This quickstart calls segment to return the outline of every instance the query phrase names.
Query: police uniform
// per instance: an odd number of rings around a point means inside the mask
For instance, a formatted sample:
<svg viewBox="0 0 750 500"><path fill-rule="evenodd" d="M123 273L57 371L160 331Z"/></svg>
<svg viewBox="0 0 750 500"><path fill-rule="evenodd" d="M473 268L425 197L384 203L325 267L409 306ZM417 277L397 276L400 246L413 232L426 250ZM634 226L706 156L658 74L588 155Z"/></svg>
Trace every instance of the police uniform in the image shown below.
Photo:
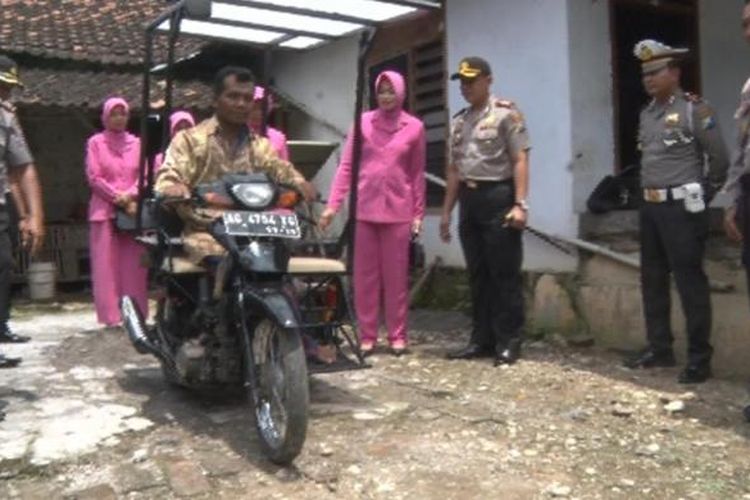
<svg viewBox="0 0 750 500"><path fill-rule="evenodd" d="M521 268L522 260L522 231L507 225L506 216L516 204L514 180L514 170L519 154L529 149L529 138L523 116L514 103L491 96L483 110L477 111L467 107L454 116L451 124L450 159L458 171L460 182L458 197L459 207L459 235L469 274L472 302L472 330L470 345L487 352L496 352L498 356L510 347L519 350L524 319L524 311ZM478 58L466 58L452 79L463 77L465 72L471 73L471 60L478 59L489 75L489 64ZM468 357L456 353L453 357Z"/></svg>
<svg viewBox="0 0 750 500"><path fill-rule="evenodd" d="M750 90L750 79L748 79L741 90L739 107L735 113L736 129L737 130L735 152L724 191L730 195L735 209L734 217L740 232L743 236L742 243L742 263L745 268L747 283L750 290L750 150ZM746 420L750 423L750 406L746 406L743 410L743 414Z"/></svg>
<svg viewBox="0 0 750 500"><path fill-rule="evenodd" d="M712 320L709 284L703 265L706 240L708 236L709 222L706 206L724 183L729 163L727 151L721 135L714 111L706 101L677 89L665 102L653 100L640 112L639 147L641 151L641 180L644 196L640 217L642 295L649 349L638 358L629 363L633 367L670 366L675 364L672 349L673 337L670 322L670 273L674 276L686 318L688 342L688 365L679 378L682 383L701 382L710 376L710 362L712 350L709 340ZM686 53L687 49L674 49L653 40L645 40L636 45L635 54L642 61L644 73L662 71L676 58Z"/></svg>
<svg viewBox="0 0 750 500"><path fill-rule="evenodd" d="M740 231L744 236L742 243L742 262L746 270L748 283L750 287L750 150L750 87L750 79L748 79L741 90L740 103L735 115L737 133L735 152L724 191L730 196L736 210L735 217Z"/></svg>
<svg viewBox="0 0 750 500"><path fill-rule="evenodd" d="M27 339L23 337L12 335L7 328L10 312L11 277L13 265L12 246L9 231L9 208L7 204L9 188L9 170L29 164L33 161L22 132L13 105L7 101L0 99L0 195L0 251L0 335L7 337L7 341L23 341ZM9 85L20 85L17 74L15 63L6 57L0 56L0 82ZM8 359L0 356L0 366Z"/></svg>

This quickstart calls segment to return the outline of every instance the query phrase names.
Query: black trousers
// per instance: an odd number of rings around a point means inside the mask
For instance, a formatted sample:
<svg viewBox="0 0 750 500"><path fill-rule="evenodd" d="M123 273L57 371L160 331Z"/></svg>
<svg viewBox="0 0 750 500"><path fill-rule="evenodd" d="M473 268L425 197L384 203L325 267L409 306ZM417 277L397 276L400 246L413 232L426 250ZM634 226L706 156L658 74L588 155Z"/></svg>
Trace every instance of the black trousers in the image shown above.
<svg viewBox="0 0 750 500"><path fill-rule="evenodd" d="M10 234L10 216L6 206L0 205L0 330L4 327L9 319L10 313L11 278L13 266L12 246Z"/></svg>
<svg viewBox="0 0 750 500"><path fill-rule="evenodd" d="M497 183L482 183L473 190L462 183L459 193L460 212L459 235L468 269L472 301L472 327L471 342L485 348L505 348L511 340L520 340L524 321L524 311L521 266L523 257L522 240L522 231L504 226L504 219L515 202L514 186L512 181Z"/></svg>
<svg viewBox="0 0 750 500"><path fill-rule="evenodd" d="M688 362L698 364L709 363L713 350L709 342L712 318L709 283L703 265L705 247L709 226L708 212L694 213L687 212L681 199L662 203L643 203L640 213L641 255L641 276L642 294L648 342L653 350L659 352L671 351L673 340L670 318L671 303L670 292L670 273L674 276L686 321L688 341Z"/></svg>
<svg viewBox="0 0 750 500"><path fill-rule="evenodd" d="M739 229L743 236L741 257L742 263L745 269L748 286L748 290L750 290L750 175L747 174L740 178L742 188L741 195L737 201L737 211L735 219Z"/></svg>

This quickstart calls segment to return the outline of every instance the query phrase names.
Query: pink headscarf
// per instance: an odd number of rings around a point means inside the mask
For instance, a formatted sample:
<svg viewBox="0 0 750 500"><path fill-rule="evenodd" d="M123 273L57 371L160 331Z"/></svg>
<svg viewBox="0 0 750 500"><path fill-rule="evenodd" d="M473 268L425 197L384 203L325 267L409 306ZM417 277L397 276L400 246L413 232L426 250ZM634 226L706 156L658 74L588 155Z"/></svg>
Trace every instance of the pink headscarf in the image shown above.
<svg viewBox="0 0 750 500"><path fill-rule="evenodd" d="M406 87L404 79L402 75L395 71L383 71L377 77L375 83L374 90L376 94L381 83L386 80L392 84L396 97L397 105L392 109L388 111L383 110L378 107L374 112L374 122L381 128L387 131L393 132L399 128L399 123L402 118Z"/></svg>
<svg viewBox="0 0 750 500"><path fill-rule="evenodd" d="M184 111L176 111L170 115L170 137L174 137L176 133L176 128L178 124L184 121L188 122L191 127L195 126L195 121L191 113Z"/></svg>
<svg viewBox="0 0 750 500"><path fill-rule="evenodd" d="M126 113L129 113L129 106L126 100L120 97L111 97L106 100L103 106L101 117L102 123L105 129L102 133L106 144L112 153L121 156L131 147L136 144L138 138L126 131L116 131L107 128L107 122L114 109L119 106L123 107Z"/></svg>
<svg viewBox="0 0 750 500"><path fill-rule="evenodd" d="M265 95L266 95L266 91L264 87L256 85L254 89L254 95L253 99L255 102L262 101ZM270 114L273 108L274 102L272 95L268 92L267 103L267 114Z"/></svg>

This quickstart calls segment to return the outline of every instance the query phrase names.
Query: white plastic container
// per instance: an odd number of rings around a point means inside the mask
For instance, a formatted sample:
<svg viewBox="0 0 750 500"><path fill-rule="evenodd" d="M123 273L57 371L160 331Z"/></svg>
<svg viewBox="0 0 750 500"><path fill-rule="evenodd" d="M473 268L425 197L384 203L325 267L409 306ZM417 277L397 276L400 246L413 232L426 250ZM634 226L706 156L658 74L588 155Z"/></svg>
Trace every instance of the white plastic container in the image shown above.
<svg viewBox="0 0 750 500"><path fill-rule="evenodd" d="M56 285L56 267L54 262L31 262L27 270L27 274L30 298L33 300L48 300L54 298Z"/></svg>

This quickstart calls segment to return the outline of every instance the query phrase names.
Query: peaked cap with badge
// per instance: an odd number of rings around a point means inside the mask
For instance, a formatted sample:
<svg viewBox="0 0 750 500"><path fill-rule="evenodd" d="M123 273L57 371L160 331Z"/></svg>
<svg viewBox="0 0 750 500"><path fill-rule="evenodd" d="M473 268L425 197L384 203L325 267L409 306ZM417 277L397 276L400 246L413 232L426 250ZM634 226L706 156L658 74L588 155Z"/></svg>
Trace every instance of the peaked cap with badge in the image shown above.
<svg viewBox="0 0 750 500"><path fill-rule="evenodd" d="M464 79L473 79L482 76L487 76L492 74L491 68L488 62L483 58L475 56L470 56L462 59L459 64L459 70L451 75L451 80Z"/></svg>
<svg viewBox="0 0 750 500"><path fill-rule="evenodd" d="M24 87L18 76L17 64L11 59L9 57L0 55L0 82L15 86Z"/></svg>
<svg viewBox="0 0 750 500"><path fill-rule="evenodd" d="M683 48L674 48L655 40L647 39L637 43L634 48L634 55L642 62L642 72L647 73L654 72L662 69L668 66L670 62L682 60L689 54L689 49Z"/></svg>

